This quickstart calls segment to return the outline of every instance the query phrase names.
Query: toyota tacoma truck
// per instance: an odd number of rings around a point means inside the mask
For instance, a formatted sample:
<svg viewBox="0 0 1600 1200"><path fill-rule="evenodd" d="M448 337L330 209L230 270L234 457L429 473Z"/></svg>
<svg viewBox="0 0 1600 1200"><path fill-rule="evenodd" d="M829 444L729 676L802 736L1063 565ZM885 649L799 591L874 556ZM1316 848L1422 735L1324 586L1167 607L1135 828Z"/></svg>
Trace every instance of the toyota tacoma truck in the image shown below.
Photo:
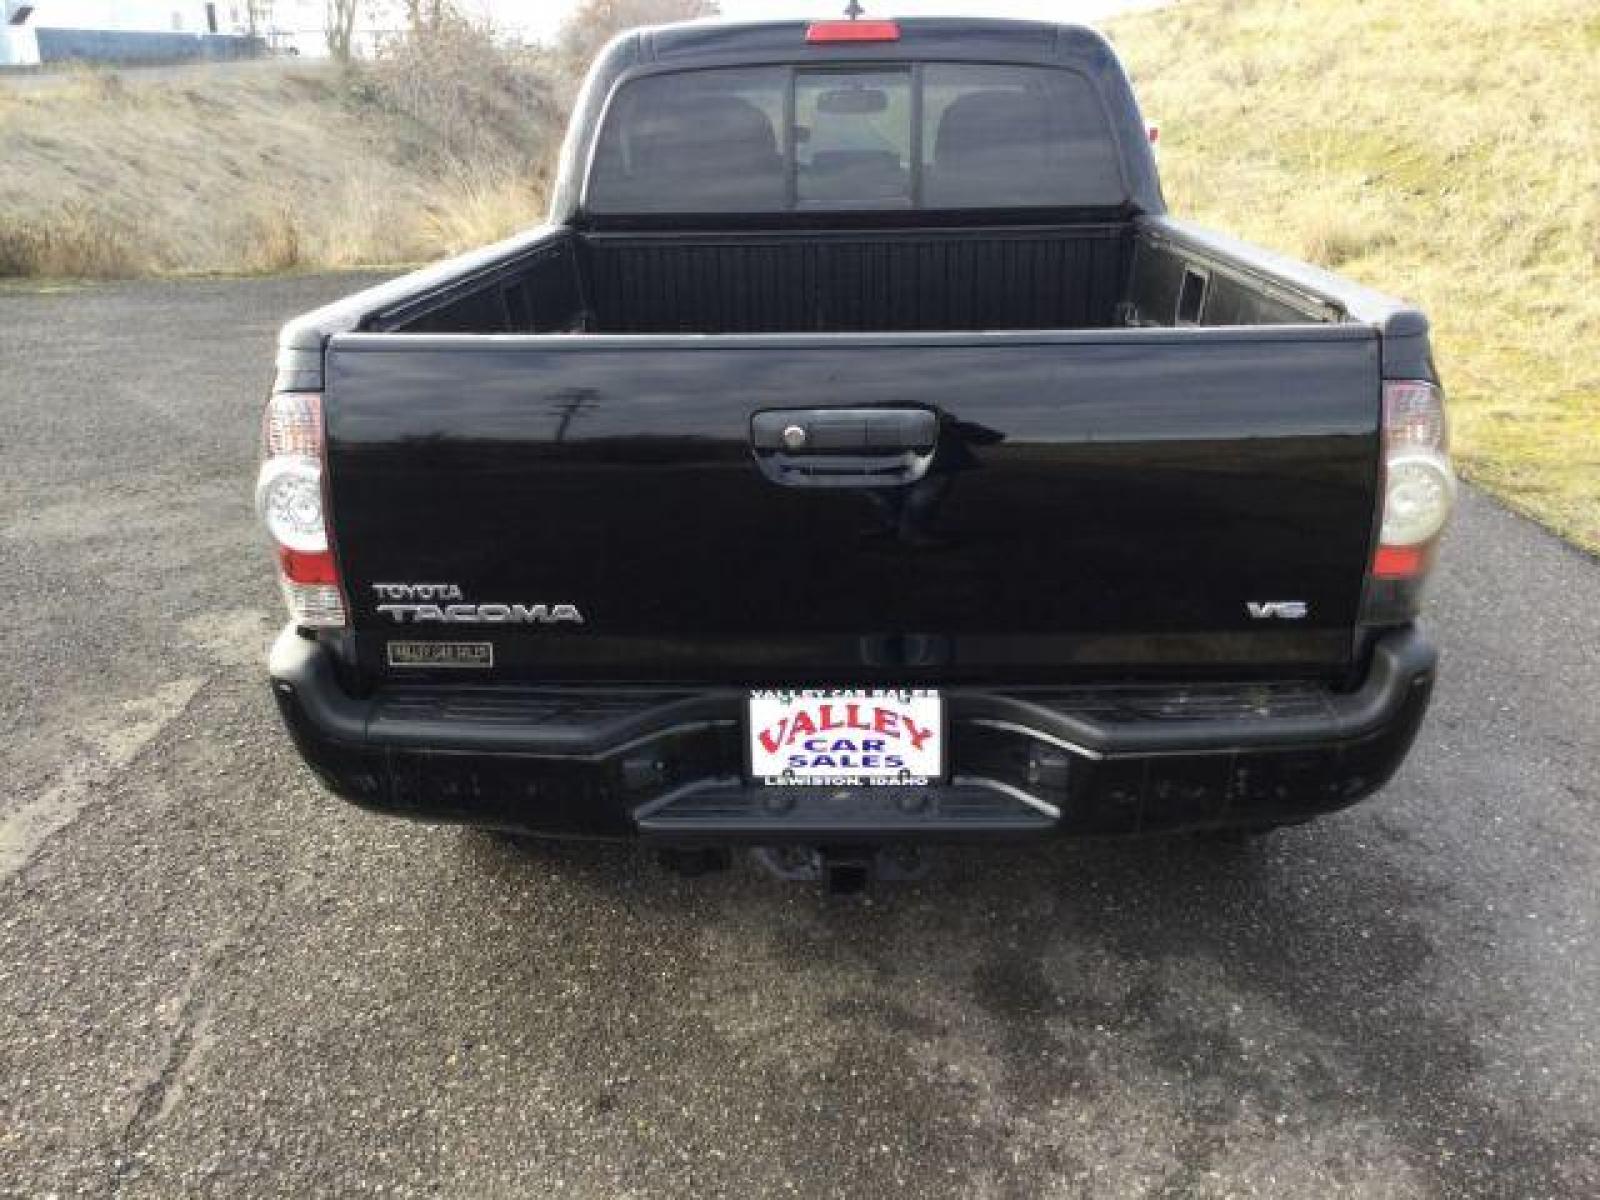
<svg viewBox="0 0 1600 1200"><path fill-rule="evenodd" d="M270 655L271 689L296 747L329 790L376 811L544 837L645 839L684 854L723 854L734 844L785 850L775 861L857 869L863 857L932 842L1180 831L1261 831L1343 808L1383 786L1406 755L1429 701L1437 653L1417 624L1419 596L1455 493L1425 316L1400 301L1169 216L1131 85L1107 41L1086 28L990 19L688 24L629 32L600 54L575 104L546 225L291 320L280 335L257 494L290 616Z"/></svg>

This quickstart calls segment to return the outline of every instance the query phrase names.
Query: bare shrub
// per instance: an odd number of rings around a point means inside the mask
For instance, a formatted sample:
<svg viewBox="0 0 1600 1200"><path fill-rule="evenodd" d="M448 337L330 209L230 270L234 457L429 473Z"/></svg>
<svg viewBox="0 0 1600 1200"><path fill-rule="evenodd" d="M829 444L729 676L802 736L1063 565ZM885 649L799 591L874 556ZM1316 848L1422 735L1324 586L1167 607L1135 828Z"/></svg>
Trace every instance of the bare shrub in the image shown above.
<svg viewBox="0 0 1600 1200"><path fill-rule="evenodd" d="M35 238L31 230L9 224L0 226L0 278L15 277L27 277L35 274L35 265L37 261L37 248Z"/></svg>
<svg viewBox="0 0 1600 1200"><path fill-rule="evenodd" d="M67 205L48 218L0 226L0 276L93 278L98 279L126 278L145 272L150 264L141 252L136 234L79 205Z"/></svg>
<svg viewBox="0 0 1600 1200"><path fill-rule="evenodd" d="M260 273L282 272L295 269L305 261L303 241L299 222L288 204L280 202L259 213L251 223L243 250L244 264L247 270Z"/></svg>
<svg viewBox="0 0 1600 1200"><path fill-rule="evenodd" d="M537 52L502 42L491 26L446 14L424 34L396 40L383 48L375 62L363 70L355 85L357 97L416 123L425 134L428 151L441 160L463 163L491 161L511 157L533 163L549 150L562 110Z"/></svg>
<svg viewBox="0 0 1600 1200"><path fill-rule="evenodd" d="M352 56L355 27L360 16L361 0L327 0L325 20L325 39L330 55L338 61L349 62Z"/></svg>
<svg viewBox="0 0 1600 1200"><path fill-rule="evenodd" d="M400 118L415 133L401 154L412 156L431 181L396 239L410 253L436 254L460 250L498 239L538 221L565 114L566 96L552 76L550 57L537 49L508 43L486 22L466 20L446 6L413 28L412 35L384 47L375 62L352 73L349 91L357 104Z"/></svg>
<svg viewBox="0 0 1600 1200"><path fill-rule="evenodd" d="M598 52L613 36L628 28L673 22L715 15L718 7L713 0L582 0L562 25L556 43L562 72L570 78L581 75Z"/></svg>
<svg viewBox="0 0 1600 1200"><path fill-rule="evenodd" d="M500 240L538 221L549 181L543 171L522 172L507 164L489 164L461 170L439 181L429 194L423 233L433 254L453 254Z"/></svg>

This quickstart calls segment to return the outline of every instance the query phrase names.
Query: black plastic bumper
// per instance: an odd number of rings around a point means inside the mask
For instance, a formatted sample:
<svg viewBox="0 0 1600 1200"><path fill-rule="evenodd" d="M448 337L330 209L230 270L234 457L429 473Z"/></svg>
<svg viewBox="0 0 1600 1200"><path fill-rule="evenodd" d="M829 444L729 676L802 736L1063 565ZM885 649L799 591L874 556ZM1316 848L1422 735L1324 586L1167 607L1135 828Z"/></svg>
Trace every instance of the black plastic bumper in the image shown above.
<svg viewBox="0 0 1600 1200"><path fill-rule="evenodd" d="M289 628L276 641L270 661L273 691L292 738L311 767L332 791L367 808L427 820L460 822L551 836L648 837L681 842L941 841L1065 834L1114 834L1294 822L1344 807L1382 787L1401 763L1426 711L1436 667L1436 651L1415 628L1391 632L1376 642L1366 680L1353 692L1339 694L1311 682L944 690L952 769L948 784L927 788L806 789L751 786L743 778L743 690L407 685L356 698L340 687L327 649Z"/></svg>

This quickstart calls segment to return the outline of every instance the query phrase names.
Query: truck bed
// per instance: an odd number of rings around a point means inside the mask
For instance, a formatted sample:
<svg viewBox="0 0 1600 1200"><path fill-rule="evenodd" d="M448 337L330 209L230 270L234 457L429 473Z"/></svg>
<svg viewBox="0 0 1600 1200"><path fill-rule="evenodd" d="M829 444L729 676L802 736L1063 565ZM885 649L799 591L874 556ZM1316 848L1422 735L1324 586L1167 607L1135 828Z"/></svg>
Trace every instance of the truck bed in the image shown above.
<svg viewBox="0 0 1600 1200"><path fill-rule="evenodd" d="M1340 678L1360 654L1357 615L1371 543L1382 377L1424 370L1425 324L1414 311L1339 279L1163 217L996 230L608 231L550 228L360 294L290 325L280 352L279 388L325 388L332 492L347 587L370 602L376 583L433 578L460 583L471 598L578 604L588 625L579 641L493 630L497 677L680 679L686 666L708 679L903 676L910 634L932 677L1031 678L1300 671ZM938 447L925 482L887 491L865 475L842 488L801 487L752 441L755 415L786 410L826 421L832 409L938 413ZM1311 616L1284 624L1251 619L1249 600L1305 602ZM742 585L728 596L680 582L716 578L735 561ZM358 602L353 622L374 632L394 623Z"/></svg>
<svg viewBox="0 0 1600 1200"><path fill-rule="evenodd" d="M528 333L653 334L912 332L1103 329L1124 326L1317 324L1343 319L1344 313L1324 300L1182 247L1158 224L1097 219L1040 226L938 229L585 231L563 228L532 237L487 269L438 279L362 316L361 328L395 333Z"/></svg>

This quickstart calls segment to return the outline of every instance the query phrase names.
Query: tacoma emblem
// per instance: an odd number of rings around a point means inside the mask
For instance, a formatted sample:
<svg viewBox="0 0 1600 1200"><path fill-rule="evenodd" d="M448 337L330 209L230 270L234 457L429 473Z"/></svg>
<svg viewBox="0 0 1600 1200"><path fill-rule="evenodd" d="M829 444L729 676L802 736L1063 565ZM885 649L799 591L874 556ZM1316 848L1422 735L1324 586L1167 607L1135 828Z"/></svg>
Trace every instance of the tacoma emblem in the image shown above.
<svg viewBox="0 0 1600 1200"><path fill-rule="evenodd" d="M388 616L397 623L504 624L583 624L583 616L573 604L466 603L460 585L439 583L373 583L373 590L383 602L375 606L377 612Z"/></svg>

